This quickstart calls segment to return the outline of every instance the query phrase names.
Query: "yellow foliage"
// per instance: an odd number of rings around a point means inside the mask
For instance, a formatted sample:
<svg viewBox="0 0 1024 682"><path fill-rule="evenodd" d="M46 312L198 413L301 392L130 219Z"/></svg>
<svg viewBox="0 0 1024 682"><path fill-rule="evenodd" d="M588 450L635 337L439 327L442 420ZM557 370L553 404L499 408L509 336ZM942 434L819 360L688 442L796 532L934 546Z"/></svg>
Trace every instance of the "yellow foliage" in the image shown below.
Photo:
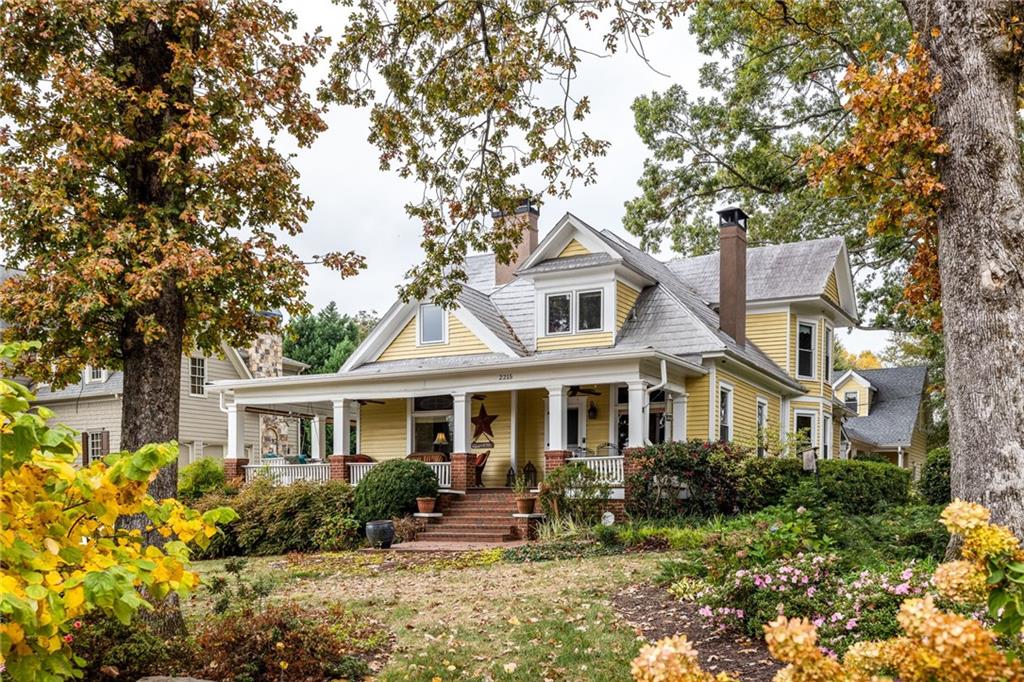
<svg viewBox="0 0 1024 682"><path fill-rule="evenodd" d="M637 682L735 682L735 678L723 673L716 675L702 671L698 662L696 652L683 634L663 639L652 645L644 646L632 664L632 675Z"/></svg>
<svg viewBox="0 0 1024 682"><path fill-rule="evenodd" d="M71 429L47 426L51 413L43 407L31 409L28 389L12 381L0 378L0 553L3 557L0 590L0 663L14 679L55 680L76 676L76 666L71 651L73 621L98 608L128 623L138 609L149 607L138 589L159 599L172 592L185 595L198 584L198 576L187 569L189 542L205 546L217 522L230 520L234 513L224 508L201 515L172 499L157 501L147 494L148 485L160 468L178 457L176 444L147 445L135 453L117 453L79 469L72 464L80 458L77 441ZM118 517L144 513L154 527L174 537L161 548L145 545L141 533L117 528ZM19 352L16 347L0 345L0 358Z"/></svg>

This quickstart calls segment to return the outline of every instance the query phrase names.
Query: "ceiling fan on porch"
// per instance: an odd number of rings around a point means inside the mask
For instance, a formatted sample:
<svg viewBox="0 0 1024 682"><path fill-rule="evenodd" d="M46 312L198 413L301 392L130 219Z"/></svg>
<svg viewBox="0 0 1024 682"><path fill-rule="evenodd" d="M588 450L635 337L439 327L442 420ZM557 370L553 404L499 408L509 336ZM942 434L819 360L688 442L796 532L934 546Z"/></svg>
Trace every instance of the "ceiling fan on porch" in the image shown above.
<svg viewBox="0 0 1024 682"><path fill-rule="evenodd" d="M356 401L360 406L364 406L369 403L382 405L386 403L382 400L364 399L357 399Z"/></svg>
<svg viewBox="0 0 1024 682"><path fill-rule="evenodd" d="M568 387L568 397L575 397L579 395L600 396L600 392L594 389L586 388L576 385Z"/></svg>

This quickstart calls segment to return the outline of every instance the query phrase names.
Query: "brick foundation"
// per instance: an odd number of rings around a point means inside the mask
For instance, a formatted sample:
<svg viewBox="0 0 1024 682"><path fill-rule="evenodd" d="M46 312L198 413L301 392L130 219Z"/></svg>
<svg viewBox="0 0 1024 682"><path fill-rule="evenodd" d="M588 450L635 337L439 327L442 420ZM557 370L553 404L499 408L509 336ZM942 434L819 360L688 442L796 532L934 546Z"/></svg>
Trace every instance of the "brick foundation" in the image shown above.
<svg viewBox="0 0 1024 682"><path fill-rule="evenodd" d="M351 460L351 456L341 455L331 455L327 458L329 463L329 474L330 480L341 480L347 483L351 482L349 469L348 465Z"/></svg>
<svg viewBox="0 0 1024 682"><path fill-rule="evenodd" d="M537 540L537 526L545 519L538 517L531 518L517 517L512 518L516 538L522 540Z"/></svg>
<svg viewBox="0 0 1024 682"><path fill-rule="evenodd" d="M451 475L452 479L451 486L453 490L467 491L475 486L475 473L476 455L473 453L452 453L450 458L451 464Z"/></svg>
<svg viewBox="0 0 1024 682"><path fill-rule="evenodd" d="M641 468L641 463L639 455L645 449L641 448L627 448L622 451L624 459L623 464L624 491L623 510L624 514L625 502L629 500L631 496L631 492L629 482L633 476L640 472Z"/></svg>
<svg viewBox="0 0 1024 682"><path fill-rule="evenodd" d="M565 465L566 460L572 456L572 452L565 450L549 450L544 452L544 469L545 475L549 472Z"/></svg>
<svg viewBox="0 0 1024 682"><path fill-rule="evenodd" d="M226 458L224 461L224 470L227 481L228 480L239 478L244 479L245 474L244 467L249 464L249 459L238 459Z"/></svg>

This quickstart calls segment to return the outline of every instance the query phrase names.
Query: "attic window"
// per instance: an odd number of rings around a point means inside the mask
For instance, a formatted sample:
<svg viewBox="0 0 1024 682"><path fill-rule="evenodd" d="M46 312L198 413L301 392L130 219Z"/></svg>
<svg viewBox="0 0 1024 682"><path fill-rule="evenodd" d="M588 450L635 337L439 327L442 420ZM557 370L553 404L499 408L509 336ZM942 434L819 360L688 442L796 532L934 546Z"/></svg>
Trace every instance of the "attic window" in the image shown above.
<svg viewBox="0 0 1024 682"><path fill-rule="evenodd" d="M571 295L570 293L548 295L546 300L547 318L546 328L549 335L571 333L572 331L571 308Z"/></svg>
<svg viewBox="0 0 1024 682"><path fill-rule="evenodd" d="M440 344L445 342L445 335L446 317L444 309L434 304L421 304L419 311L419 344Z"/></svg>
<svg viewBox="0 0 1024 682"><path fill-rule="evenodd" d="M602 290L582 292L578 293L578 320L577 329L580 331L594 331L602 329L602 320L603 294Z"/></svg>
<svg viewBox="0 0 1024 682"><path fill-rule="evenodd" d="M846 408L854 412L858 412L859 406L858 393L855 391L849 391L844 393L844 403Z"/></svg>

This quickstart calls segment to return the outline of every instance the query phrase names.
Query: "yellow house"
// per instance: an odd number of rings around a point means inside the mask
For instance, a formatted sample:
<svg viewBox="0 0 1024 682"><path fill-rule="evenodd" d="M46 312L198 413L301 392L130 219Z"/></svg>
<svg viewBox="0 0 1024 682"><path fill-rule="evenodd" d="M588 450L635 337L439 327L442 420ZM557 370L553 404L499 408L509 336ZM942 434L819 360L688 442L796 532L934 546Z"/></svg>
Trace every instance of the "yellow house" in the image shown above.
<svg viewBox="0 0 1024 682"><path fill-rule="evenodd" d="M893 463L913 470L915 478L919 475L926 456L926 403L924 396L927 374L926 366L872 369L856 369L847 371L835 383L835 396L853 416L844 421L843 430L849 457L859 453L883 453Z"/></svg>
<svg viewBox="0 0 1024 682"><path fill-rule="evenodd" d="M314 458L326 460L325 424L333 422L332 462L353 483L377 462L411 456L429 462L446 490L501 487L526 469L542 480L545 469L570 457L592 467L613 485L613 497L623 496L624 452L650 443L689 439L735 441L764 449L801 431L821 458L839 457L839 406L832 397L831 352L834 329L858 323L847 249L840 238L747 249L745 214L736 208L720 212L721 251L711 255L662 262L607 230L597 229L567 213L539 240L537 208L526 205L504 220L519 220L525 236L511 264L498 264L493 254L470 256L465 267L468 279L452 309L443 309L428 301L397 301L338 373L215 383L230 421L247 410L258 409L301 415L314 421ZM233 454L237 471L258 466L237 449ZM479 478L467 482L469 466Z"/></svg>

